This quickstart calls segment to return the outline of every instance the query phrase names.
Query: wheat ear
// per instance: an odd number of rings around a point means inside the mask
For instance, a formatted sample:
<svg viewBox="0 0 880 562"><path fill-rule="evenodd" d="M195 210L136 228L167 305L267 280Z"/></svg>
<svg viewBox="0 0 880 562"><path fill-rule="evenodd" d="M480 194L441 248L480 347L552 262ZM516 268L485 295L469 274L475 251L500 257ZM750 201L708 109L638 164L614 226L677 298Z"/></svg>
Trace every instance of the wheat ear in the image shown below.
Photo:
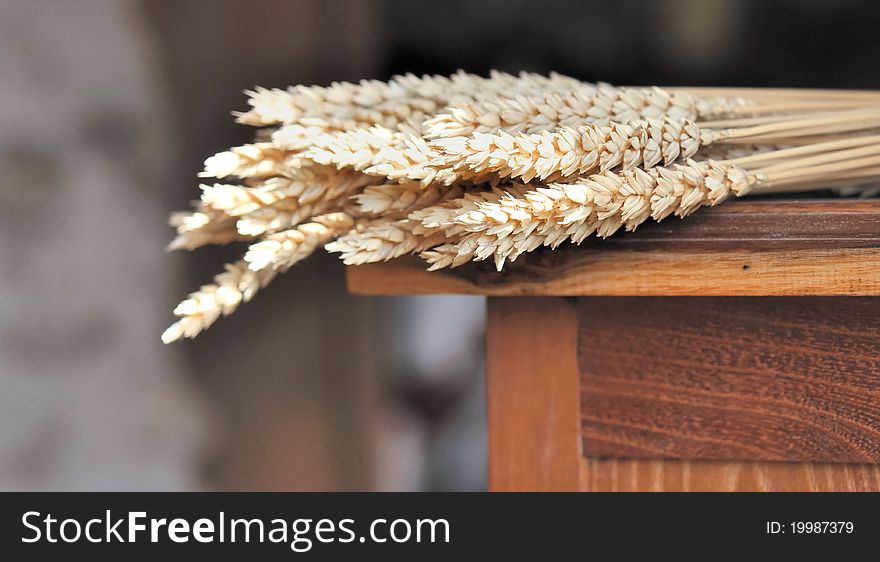
<svg viewBox="0 0 880 562"><path fill-rule="evenodd" d="M177 227L177 236L169 245L169 249L194 249L209 244L224 244L234 241L248 240L263 234L290 229L313 216L340 208L349 196L364 186L382 182L379 178L372 177L350 170L337 171L335 168L311 164L288 171L290 175L260 179L250 178L257 183L251 186L227 184L202 185L202 198L196 211L172 214L172 226Z"/></svg>
<svg viewBox="0 0 880 562"><path fill-rule="evenodd" d="M296 206L291 209L286 209L281 206L270 206L261 208L239 217L235 223L235 230L246 239L250 239L279 232L288 231L309 220L313 217L342 208L348 197L347 195L335 199L323 200Z"/></svg>
<svg viewBox="0 0 880 562"><path fill-rule="evenodd" d="M551 92L536 96L522 95L511 96L502 94L496 99L456 104L426 121L424 127L426 136L433 138L470 135L477 132L489 133L497 131L535 133L563 126L579 126L587 123L606 124L612 122L623 123L643 119L657 119L662 118L695 120L701 118L731 114L736 108L749 103L742 99L727 99L719 98L698 100L686 94L668 92L659 88L617 88L607 85L592 87L584 85L569 92L561 93Z"/></svg>
<svg viewBox="0 0 880 562"><path fill-rule="evenodd" d="M393 128L402 122L415 124L449 104L498 94L503 91L535 94L545 90L562 91L581 85L580 81L557 74L546 76L524 73L517 76L493 71L488 78L462 72L449 76L417 76L410 74L395 76L389 81L363 80L358 83L335 82L328 87L314 86L296 86L285 89L258 88L247 92L251 109L243 113L234 113L240 123L256 126L302 124L333 127L341 129L378 124Z"/></svg>
<svg viewBox="0 0 880 562"><path fill-rule="evenodd" d="M424 228L418 221L409 218L397 219L377 218L366 222L351 232L326 245L325 248L328 252L340 254L340 258L347 265L358 265L390 260L408 254L420 252L448 240L446 234L441 230L436 229L432 230Z"/></svg>
<svg viewBox="0 0 880 562"><path fill-rule="evenodd" d="M171 251L184 249L192 250L205 245L212 244L222 245L247 238L237 232L234 219L212 209L206 209L189 212L185 211L172 213L169 224L175 228L177 233L174 239L168 244L167 249Z"/></svg>
<svg viewBox="0 0 880 562"><path fill-rule="evenodd" d="M162 341L167 344L182 338L193 338L209 327L221 316L229 315L236 310L241 303L250 301L259 289L269 283L276 274L275 270L269 269L258 272L251 271L244 260L231 264L226 264L223 272L214 277L214 282L203 286L197 291L192 293L174 309L174 314L181 318L166 329L161 336Z"/></svg>
<svg viewBox="0 0 880 562"><path fill-rule="evenodd" d="M520 197L504 193L496 201L479 204L477 210L458 213L448 224L466 231L458 243L455 256L450 256L446 248L422 255L435 268L493 257L500 271L505 261L543 245L554 247L569 239L577 243L594 233L605 238L622 227L632 230L649 218L660 220L671 214L686 216L701 206L717 204L731 194L744 195L756 181L753 176L741 168L711 161L689 162L668 168L637 169L596 174L571 184L554 184L536 188Z"/></svg>
<svg viewBox="0 0 880 562"><path fill-rule="evenodd" d="M456 240L458 234L465 229L449 225L451 218L464 211L477 209L479 203L494 200L506 193L521 195L527 191L527 186L520 184L505 185L507 192L494 187L488 191L464 191L460 186L439 190L439 200L434 204L420 208L410 205L408 216L400 219L386 218L364 221L349 233L326 246L327 251L341 254L341 258L348 265L352 265L384 261L407 254L420 252L449 241ZM439 189L433 186L424 191Z"/></svg>
<svg viewBox="0 0 880 562"><path fill-rule="evenodd" d="M381 215L388 216L406 215L413 211L433 205L444 200L457 198L463 195L463 188L458 186L449 187L437 185L431 185L425 188L415 182L407 183L388 183L367 186L361 193L351 196L361 214L377 216Z"/></svg>
<svg viewBox="0 0 880 562"><path fill-rule="evenodd" d="M310 221L291 229L271 234L248 248L244 258L251 270L260 271L269 268L279 271L285 271L295 264L309 256L318 248L352 228L355 220L348 214L341 211L313 217Z"/></svg>
<svg viewBox="0 0 880 562"><path fill-rule="evenodd" d="M437 139L429 143L429 149L439 153L427 166L442 172L444 181L448 183L490 173L502 178L511 177L524 180L558 181L594 172L620 168L650 167L661 162L668 165L680 157L691 157L700 148L715 143L769 143L789 141L807 136L871 129L880 125L880 111L871 109L828 113L780 120L773 123L740 128L705 129L690 121L669 119L637 121L626 124L613 123L607 126L588 124L576 128L566 127L534 134L476 133L472 136Z"/></svg>
<svg viewBox="0 0 880 562"><path fill-rule="evenodd" d="M288 229L312 216L340 208L347 198L365 186L380 183L382 179L365 175L352 170L338 171L330 167L322 167L316 172L308 172L312 168L304 167L296 175L298 179L287 184L285 190L288 196L272 204L259 208L240 217L235 225L239 233L251 236Z"/></svg>
<svg viewBox="0 0 880 562"><path fill-rule="evenodd" d="M294 152L280 148L272 143L256 143L232 148L218 153L206 159L203 171L199 173L200 177L216 178L220 179L228 177L251 178L265 178L284 175L291 169L299 168L302 164L302 159Z"/></svg>
<svg viewBox="0 0 880 562"><path fill-rule="evenodd" d="M432 221L421 214L423 208L442 209L445 203L451 201L470 203L476 199L481 200L478 192L465 194L462 187L442 188L433 185L424 190L410 186L409 194L417 193L418 197L414 199L407 197L396 200L388 206L381 217L370 220L362 220L351 232L324 246L328 252L340 254L340 258L348 265L380 262L404 255L422 251L449 240L451 233L448 229L425 224ZM408 184L378 186L384 192L390 188L400 188ZM369 188L356 198L370 197ZM395 219L395 215L406 215L410 215ZM386 204L380 203L380 208L384 208ZM363 203L358 203L363 209Z"/></svg>
<svg viewBox="0 0 880 562"><path fill-rule="evenodd" d="M492 172L501 177L521 178L526 182L536 178L547 182L620 167L627 169L639 166L650 167L662 162L669 164L678 158L692 156L700 146L711 142L711 137L690 121L662 119L604 126L586 125L576 128L562 127L554 131L537 134L509 134L505 132L435 140L429 145L441 155L432 159L431 166L452 171L446 177L456 179L467 178L474 174Z"/></svg>
<svg viewBox="0 0 880 562"><path fill-rule="evenodd" d="M360 171L366 174L401 182L418 181L425 185L437 182L448 183L444 170L427 166L438 155L423 138L395 131L382 127L370 127L372 128L320 135L313 140L313 144L303 152L303 156L323 165L333 165L340 169L349 168Z"/></svg>
<svg viewBox="0 0 880 562"><path fill-rule="evenodd" d="M350 228L353 223L352 218L344 213L332 213L316 217L310 222L289 231L271 235L265 240L251 246L244 259L233 264L225 264L225 271L215 276L214 283L205 285L191 294L175 308L174 312L180 319L165 330L161 337L163 343L170 343L183 337L192 338L208 328L220 317L233 313L241 303L250 301L260 289L264 287L277 275L308 256L317 248L340 233Z"/></svg>

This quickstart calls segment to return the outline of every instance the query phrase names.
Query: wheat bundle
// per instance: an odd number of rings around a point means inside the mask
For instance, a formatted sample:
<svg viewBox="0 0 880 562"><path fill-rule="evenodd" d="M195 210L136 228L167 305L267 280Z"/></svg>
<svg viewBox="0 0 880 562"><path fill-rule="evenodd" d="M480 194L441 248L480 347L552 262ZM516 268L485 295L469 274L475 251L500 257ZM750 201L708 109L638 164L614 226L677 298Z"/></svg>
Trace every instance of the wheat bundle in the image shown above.
<svg viewBox="0 0 880 562"><path fill-rule="evenodd" d="M248 243L244 256L178 305L173 312L179 319L161 336L164 342L193 337L250 299L275 277L323 246L350 265L383 261L414 253L433 270L491 258L498 269L525 253L570 242L578 244L592 235L601 238L671 216L685 217L702 207L749 194L828 188L851 194L876 191L872 181L880 176L880 93L830 90L623 87L585 83L566 76L492 73L488 78L460 72L448 77L403 75L388 80L248 91L250 110L236 114L239 122L258 127L254 142L208 157L200 177L216 179L204 185L192 211L172 214L171 223L178 231L170 249L193 249L206 244Z"/></svg>

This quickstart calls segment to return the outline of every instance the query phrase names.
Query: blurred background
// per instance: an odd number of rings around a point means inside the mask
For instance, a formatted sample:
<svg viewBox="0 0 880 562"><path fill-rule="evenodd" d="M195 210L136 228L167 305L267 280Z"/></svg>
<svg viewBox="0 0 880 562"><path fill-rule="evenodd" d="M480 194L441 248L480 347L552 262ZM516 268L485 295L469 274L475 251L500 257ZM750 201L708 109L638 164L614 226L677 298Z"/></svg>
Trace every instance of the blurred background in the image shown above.
<svg viewBox="0 0 880 562"><path fill-rule="evenodd" d="M0 0L0 253L0 490L480 490L485 488L485 425L482 359L484 302L477 297L359 298L346 295L342 265L327 255L317 255L271 284L259 297L194 340L163 347L158 336L173 319L170 311L181 298L239 256L241 248L206 248L190 254L166 254L163 247L173 237L165 217L197 196L197 173L207 155L251 140L252 130L235 124L229 112L247 107L243 89L421 73L558 70L584 80L628 84L879 88L880 3L849 0L662 0L639 2L484 0L480 1L310 0Z"/></svg>

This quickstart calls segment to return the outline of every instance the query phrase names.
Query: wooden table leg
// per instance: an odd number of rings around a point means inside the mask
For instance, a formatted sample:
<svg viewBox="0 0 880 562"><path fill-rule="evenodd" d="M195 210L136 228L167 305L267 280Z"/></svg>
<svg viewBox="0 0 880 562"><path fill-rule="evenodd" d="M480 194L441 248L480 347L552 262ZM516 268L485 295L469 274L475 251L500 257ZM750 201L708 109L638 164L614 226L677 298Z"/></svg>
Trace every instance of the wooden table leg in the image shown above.
<svg viewBox="0 0 880 562"><path fill-rule="evenodd" d="M579 489L580 451L581 430L579 418L579 377L576 358L577 321L570 299L555 297L489 297L488 301L486 362L489 441L489 490L497 491L574 491Z"/></svg>

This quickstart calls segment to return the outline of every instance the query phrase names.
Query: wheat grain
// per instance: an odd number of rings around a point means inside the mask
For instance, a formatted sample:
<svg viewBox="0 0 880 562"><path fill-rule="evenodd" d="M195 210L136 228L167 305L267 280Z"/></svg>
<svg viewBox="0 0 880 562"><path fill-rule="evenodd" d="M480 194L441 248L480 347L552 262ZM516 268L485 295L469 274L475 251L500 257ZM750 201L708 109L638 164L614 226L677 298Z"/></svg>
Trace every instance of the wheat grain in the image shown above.
<svg viewBox="0 0 880 562"><path fill-rule="evenodd" d="M264 207L240 217L235 223L235 229L242 237L252 238L292 229L315 216L333 211L342 209L349 196L345 195L335 199L323 200L298 206L292 209L273 206Z"/></svg>
<svg viewBox="0 0 880 562"><path fill-rule="evenodd" d="M428 271L435 271L450 267L457 267L466 263L472 260L472 255L465 252L459 252L460 248L458 244L443 244L424 251L419 254L429 265Z"/></svg>
<svg viewBox="0 0 880 562"><path fill-rule="evenodd" d="M209 208L222 212L231 217L240 217L236 223L236 230L244 236L256 236L269 232L288 229L316 214L330 210L342 200L366 185L378 183L382 180L350 170L338 171L333 167L307 166L291 172L292 177L281 177L271 178L251 187L222 184L203 186L202 203Z"/></svg>
<svg viewBox="0 0 880 562"><path fill-rule="evenodd" d="M459 225L456 225L455 220L461 214L480 209L481 204L488 202L493 202L506 195L517 196L523 196L531 187L524 184L514 182L482 191L468 191L459 197L450 199L441 203L411 212L408 217L421 223L424 228L431 232L440 230L444 230L450 236L457 235L465 229Z"/></svg>

